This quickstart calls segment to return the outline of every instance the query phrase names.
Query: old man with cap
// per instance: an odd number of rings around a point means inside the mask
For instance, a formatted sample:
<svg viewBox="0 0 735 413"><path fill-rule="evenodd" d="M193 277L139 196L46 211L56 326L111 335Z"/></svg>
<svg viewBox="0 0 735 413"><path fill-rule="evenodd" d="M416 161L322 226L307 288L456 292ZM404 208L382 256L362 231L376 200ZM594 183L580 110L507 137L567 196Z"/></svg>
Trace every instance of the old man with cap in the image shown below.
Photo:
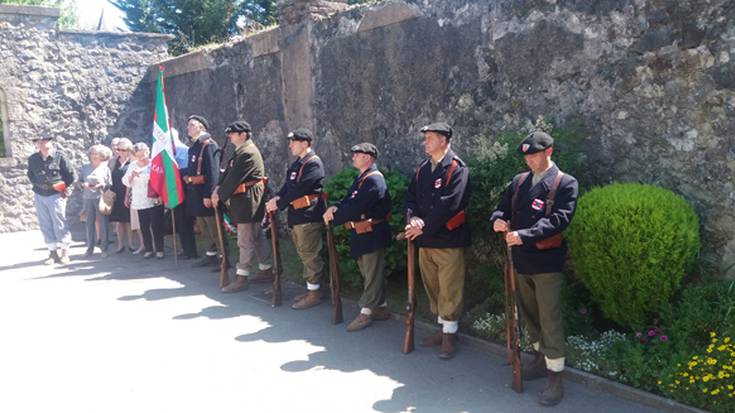
<svg viewBox="0 0 735 413"><path fill-rule="evenodd" d="M213 189L219 181L220 169L219 171L220 158L218 145L208 132L209 122L201 115L192 115L188 117L187 128L187 133L194 144L188 149L188 163L186 171L182 171L186 192L185 196L186 214L191 217L195 217L197 223L202 233L206 234L209 247L201 261L195 266L218 266L217 254L217 235L211 199Z"/></svg>
<svg viewBox="0 0 735 413"><path fill-rule="evenodd" d="M439 122L422 127L424 149L429 158L420 164L411 180L406 193L406 210L408 222L406 226L406 237L414 241L419 250L419 265L422 278L429 300L431 309L441 327L437 333L421 342L425 346L440 346L439 358L446 359L454 357L457 338L458 322L462 309L465 272L464 248L470 245L470 228L465 222L465 211L470 199L469 180L469 171L462 160L451 150L452 129L447 123Z"/></svg>
<svg viewBox="0 0 735 413"><path fill-rule="evenodd" d="M69 264L69 248L71 240L71 235L66 220L66 204L68 189L75 179L73 169L64 156L54 148L52 138L36 137L32 139L38 151L29 156L27 176L33 185L35 204L40 228L49 251L49 256L43 263L50 265L58 262L64 264Z"/></svg>
<svg viewBox="0 0 735 413"><path fill-rule="evenodd" d="M302 276L306 284L306 293L298 295L292 309L306 309L319 304L321 299L321 286L324 264L321 254L323 229L322 216L325 210L325 203L323 199L323 189L325 174L323 163L312 148L313 138L312 132L305 128L298 128L288 134L289 150L296 159L286 171L286 179L274 198L268 201L266 208L271 213L284 209L288 209L288 223L294 245L303 265Z"/></svg>
<svg viewBox="0 0 735 413"><path fill-rule="evenodd" d="M560 296L563 279L562 271L567 251L567 245L561 233L570 223L575 211L578 194L578 184L575 178L562 172L551 159L553 151L553 138L540 130L529 134L521 143L517 151L523 156L530 171L516 175L505 191L500 202L490 218L494 231L504 233L506 243L512 247L512 261L516 270L520 310L532 342L535 359L521 370L524 381L548 376L547 385L537 398L541 405L555 405L563 398L561 373L564 368L564 337L562 326Z"/></svg>
<svg viewBox="0 0 735 413"><path fill-rule="evenodd" d="M248 288L248 282L256 282L262 280L270 280L272 276L272 267L271 250L260 225L265 213L265 197L266 181L264 163L261 153L251 138L251 127L246 121L237 121L230 124L224 131L235 148L234 156L228 161L221 184L216 187L212 196L212 201L215 206L221 201L228 204L232 221L237 224L237 241L239 248L239 260L237 267L235 281L221 290L229 294ZM256 257L258 262L258 271L252 277L249 273Z"/></svg>
<svg viewBox="0 0 735 413"><path fill-rule="evenodd" d="M378 156L378 149L372 143L360 143L351 148L353 165L359 172L344 198L335 205L328 208L324 216L324 222L332 221L337 225L344 225L351 235L351 257L356 260L364 281L364 289L359 301L361 309L359 314L347 327L347 331L358 331L370 325L373 320L386 320L390 318L385 298L385 255L391 241L390 224L391 199L386 182L375 163Z"/></svg>

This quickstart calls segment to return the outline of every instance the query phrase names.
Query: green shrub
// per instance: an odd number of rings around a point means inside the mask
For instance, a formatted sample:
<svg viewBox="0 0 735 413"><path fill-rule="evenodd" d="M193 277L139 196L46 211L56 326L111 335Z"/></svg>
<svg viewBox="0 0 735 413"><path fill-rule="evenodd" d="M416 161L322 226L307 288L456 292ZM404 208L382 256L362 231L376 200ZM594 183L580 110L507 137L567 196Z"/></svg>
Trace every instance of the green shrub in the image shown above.
<svg viewBox="0 0 735 413"><path fill-rule="evenodd" d="M534 125L529 125L516 131L502 131L494 137L489 133L481 136L471 154L467 154L464 158L470 170L471 199L468 209L468 220L473 230L474 246L479 249L476 254L491 262L501 263L504 258L504 245L496 234L492 233L488 221L489 214L495 209L505 189L515 175L528 169L522 157L517 152L517 147L530 130L541 129L551 134L555 141L553 159L562 170L578 178L582 173L586 162L582 150L582 142L585 135L584 127L578 123L571 123L555 129L540 116Z"/></svg>
<svg viewBox="0 0 735 413"><path fill-rule="evenodd" d="M384 176L390 193L392 202L391 229L394 236L404 228L404 221L402 207L404 194L408 185L407 177L399 173L381 168L380 170ZM362 286L363 281L356 262L350 258L350 234L341 226L334 226L336 248L340 257L339 264L342 277L344 282L355 287ZM353 181L358 176L358 171L351 166L328 178L324 190L330 194L329 205L335 204L345 196ZM386 257L386 276L390 276L394 272L406 269L406 244L402 242L393 242L387 250Z"/></svg>
<svg viewBox="0 0 735 413"><path fill-rule="evenodd" d="M634 328L641 327L651 318L668 312L673 295L679 287L682 277L690 267L700 247L698 218L692 207L681 197L667 190L653 185L631 184L615 184L593 189L579 199L575 217L567 234L576 275L585 285L607 318L625 327Z"/></svg>
<svg viewBox="0 0 735 413"><path fill-rule="evenodd" d="M670 315L664 320L673 343L680 349L688 351L700 348L707 344L710 339L709 335L713 330L735 337L735 281L708 280L689 284L683 288L681 295Z"/></svg>

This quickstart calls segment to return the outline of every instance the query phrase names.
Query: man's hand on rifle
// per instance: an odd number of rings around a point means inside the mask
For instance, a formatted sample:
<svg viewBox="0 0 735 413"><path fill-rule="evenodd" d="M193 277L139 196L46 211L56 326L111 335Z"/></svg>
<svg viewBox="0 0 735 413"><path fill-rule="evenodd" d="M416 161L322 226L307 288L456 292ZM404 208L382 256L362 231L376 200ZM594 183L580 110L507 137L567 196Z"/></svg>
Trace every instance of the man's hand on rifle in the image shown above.
<svg viewBox="0 0 735 413"><path fill-rule="evenodd" d="M511 232L507 232L505 236L505 240L508 246L516 246L523 245L523 242L517 231L509 231Z"/></svg>
<svg viewBox="0 0 735 413"><path fill-rule="evenodd" d="M501 219L498 219L493 222L493 231L496 232L507 232L511 229L509 227L508 222L507 222Z"/></svg>
<svg viewBox="0 0 735 413"><path fill-rule="evenodd" d="M212 194L211 198L209 207L208 205L207 207L207 199L204 199L204 203L205 207L210 208L213 206L216 207L219 202L219 196L217 192L216 191Z"/></svg>
<svg viewBox="0 0 735 413"><path fill-rule="evenodd" d="M423 228L425 224L421 218L417 217L411 217L410 221L405 227L405 235L408 240L413 240L423 234Z"/></svg>
<svg viewBox="0 0 735 413"><path fill-rule="evenodd" d="M336 212L337 208L336 206L330 206L323 215L323 219L325 223L326 224L333 220L334 220L334 213Z"/></svg>
<svg viewBox="0 0 735 413"><path fill-rule="evenodd" d="M278 210L277 203L277 201L281 198L278 196L275 197L266 202L266 212L271 213Z"/></svg>

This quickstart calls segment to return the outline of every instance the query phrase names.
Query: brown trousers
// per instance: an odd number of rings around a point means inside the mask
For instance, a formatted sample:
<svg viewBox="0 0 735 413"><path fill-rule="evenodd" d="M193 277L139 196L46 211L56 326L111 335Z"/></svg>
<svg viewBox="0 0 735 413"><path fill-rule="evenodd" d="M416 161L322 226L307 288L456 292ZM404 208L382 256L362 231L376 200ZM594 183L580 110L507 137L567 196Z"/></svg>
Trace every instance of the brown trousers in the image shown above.
<svg viewBox="0 0 735 413"><path fill-rule="evenodd" d="M291 230L291 234L294 245L303 265L303 269L302 276L305 281L311 284L320 284L324 267L324 262L321 255L323 245L322 236L324 227L322 223L306 223L293 226Z"/></svg>
<svg viewBox="0 0 735 413"><path fill-rule="evenodd" d="M447 321L458 321L461 314L463 301L463 291L465 275L465 267L464 248L419 248L419 266L421 275L430 304L432 313Z"/></svg>

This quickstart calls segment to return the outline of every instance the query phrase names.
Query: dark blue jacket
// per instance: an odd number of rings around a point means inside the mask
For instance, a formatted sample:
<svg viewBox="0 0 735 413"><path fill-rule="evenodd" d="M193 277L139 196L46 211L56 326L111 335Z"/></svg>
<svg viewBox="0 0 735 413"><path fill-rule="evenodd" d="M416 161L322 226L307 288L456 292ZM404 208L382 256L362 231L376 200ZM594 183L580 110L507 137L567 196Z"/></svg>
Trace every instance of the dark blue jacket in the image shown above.
<svg viewBox="0 0 735 413"><path fill-rule="evenodd" d="M545 218L545 210L548 194L559 170L555 164L543 179L532 188L532 175L528 176L519 188L514 211L511 216L511 207L514 187L523 174L517 175L507 187L496 209L492 214L490 219L491 223L498 219L510 221L512 231L517 231L524 245L513 247L513 262L518 272L522 274L535 274L562 271L567 251L566 241L558 248L543 250L539 250L535 247L535 243L561 232L569 225L575 212L578 193L578 184L576 179L570 175L564 174L559 184L550 216Z"/></svg>
<svg viewBox="0 0 735 413"><path fill-rule="evenodd" d="M469 246L471 241L469 225L464 224L450 231L446 226L447 222L461 211L466 209L470 200L469 171L462 160L450 150L432 173L430 158L423 162L413 176L406 192L406 210L411 210L411 215L421 218L424 222L423 234L416 238L415 243L417 247L436 248L456 248ZM455 166L450 179L447 172L454 161Z"/></svg>
<svg viewBox="0 0 735 413"><path fill-rule="evenodd" d="M301 157L291 164L286 173L286 179L283 185L276 195L280 197L276 204L280 210L288 208L288 223L289 227L301 224L315 222L322 222L322 217L325 211L325 202L320 200L308 207L296 210L289 204L296 199L308 195L322 193L325 174L323 163L313 151L305 155L303 159Z"/></svg>
<svg viewBox="0 0 735 413"><path fill-rule="evenodd" d="M341 225L350 221L359 221L371 218L376 219L387 219L391 209L391 198L384 177L379 173L368 176L371 172L377 171L377 167L373 165L355 179L346 196L336 205L338 209L334 215L334 225ZM355 259L362 255L389 247L391 240L390 222L386 221L373 225L373 232L358 234L351 229L351 256Z"/></svg>
<svg viewBox="0 0 735 413"><path fill-rule="evenodd" d="M181 172L184 176L194 176L200 173L205 176L206 182L200 185L191 184L185 180L185 200L187 215L194 217L199 216L214 216L214 208L206 208L203 203L204 198L211 198L213 188L219 181L220 152L217 144L207 133L206 136L200 136L194 144L188 149L188 164L186 170ZM199 156L204 140L208 140L208 144L204 148L202 155L201 169L198 173Z"/></svg>

